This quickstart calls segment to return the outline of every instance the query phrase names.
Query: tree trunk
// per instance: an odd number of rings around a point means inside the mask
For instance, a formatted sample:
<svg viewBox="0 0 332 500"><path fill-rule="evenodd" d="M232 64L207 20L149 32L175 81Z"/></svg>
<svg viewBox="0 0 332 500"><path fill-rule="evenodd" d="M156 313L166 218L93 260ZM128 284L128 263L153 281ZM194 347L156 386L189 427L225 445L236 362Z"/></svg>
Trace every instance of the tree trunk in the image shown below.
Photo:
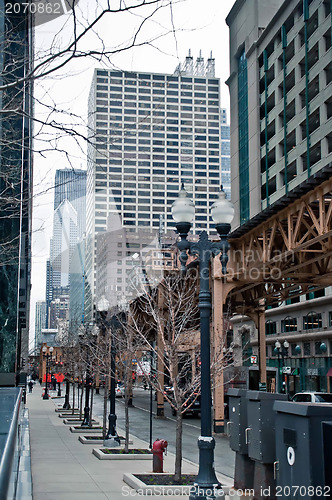
<svg viewBox="0 0 332 500"><path fill-rule="evenodd" d="M72 415L74 415L75 407L75 381L73 382L72 393Z"/></svg>
<svg viewBox="0 0 332 500"><path fill-rule="evenodd" d="M94 384L92 381L91 388L91 393L90 404L89 421L89 426L93 425L92 424L92 412L93 408L94 394Z"/></svg>
<svg viewBox="0 0 332 500"><path fill-rule="evenodd" d="M174 478L175 482L176 482L180 481L181 477L182 467L182 415L181 411L177 411L176 424L176 447L175 468L175 473Z"/></svg>
<svg viewBox="0 0 332 500"><path fill-rule="evenodd" d="M129 400L129 396L128 389L126 386L125 393L125 453L128 453L129 445Z"/></svg>
<svg viewBox="0 0 332 500"><path fill-rule="evenodd" d="M83 386L81 388L80 403L80 419L82 419L82 413L83 401L83 397L84 393Z"/></svg>

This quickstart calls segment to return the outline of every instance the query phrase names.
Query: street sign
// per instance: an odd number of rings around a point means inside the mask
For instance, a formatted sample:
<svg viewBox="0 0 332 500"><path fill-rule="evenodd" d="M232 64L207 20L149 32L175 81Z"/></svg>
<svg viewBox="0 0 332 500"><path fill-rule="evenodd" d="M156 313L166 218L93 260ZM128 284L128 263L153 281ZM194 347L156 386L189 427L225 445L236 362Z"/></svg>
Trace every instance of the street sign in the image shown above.
<svg viewBox="0 0 332 500"><path fill-rule="evenodd" d="M251 364L257 364L258 360L258 356L256 355L252 355L251 357L250 355L250 360Z"/></svg>
<svg viewBox="0 0 332 500"><path fill-rule="evenodd" d="M291 375L292 371L292 368L288 366L284 366L282 370L283 375L284 374Z"/></svg>

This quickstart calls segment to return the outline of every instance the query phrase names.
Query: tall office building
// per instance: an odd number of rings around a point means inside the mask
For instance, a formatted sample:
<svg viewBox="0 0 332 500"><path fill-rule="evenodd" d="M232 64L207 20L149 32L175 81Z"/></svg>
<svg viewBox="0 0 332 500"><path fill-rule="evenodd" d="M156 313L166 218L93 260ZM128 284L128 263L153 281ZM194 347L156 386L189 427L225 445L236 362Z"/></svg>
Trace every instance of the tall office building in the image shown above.
<svg viewBox="0 0 332 500"><path fill-rule="evenodd" d="M57 169L55 176L54 201L54 211L56 211L59 206L65 200L69 201L77 213L77 236L80 241L85 231L86 211L86 171L77 169L73 170L65 169Z"/></svg>
<svg viewBox="0 0 332 500"><path fill-rule="evenodd" d="M235 206L235 216L231 238L239 238L263 224L273 234L273 221L286 220L280 231L290 237L289 253L294 255L294 262L285 264L287 271L296 262L298 275L302 272L301 263L317 259L317 268L320 268L320 255L328 256L330 251L323 247L316 259L314 241L322 242L329 231L329 215L326 229L316 237L317 226L319 231L332 196L325 186L330 181L332 173L332 89L331 2L320 0L237 0L226 20L230 30L230 77L228 81L231 101L231 114L232 198ZM314 291L305 281L316 285L313 269L303 281L294 281L293 290L283 295L287 300L266 311L266 348L268 363L276 369L275 341L287 339L289 346L287 364L290 369L289 384L290 390L327 390L332 372L329 360L332 352L332 306L331 287ZM295 211L295 202L303 203L303 196L307 205L302 214ZM292 230L293 220L296 220L296 230ZM317 222L313 225L310 216Z"/></svg>
<svg viewBox="0 0 332 500"><path fill-rule="evenodd" d="M46 327L50 327L50 310L51 302L65 296L69 297L70 291L70 268L73 255L77 244L82 240L85 230L86 175L86 171L82 170L64 170L56 170L55 180L54 197L53 235L50 245L50 259L47 265L46 290L46 301L47 305L46 320Z"/></svg>
<svg viewBox="0 0 332 500"><path fill-rule="evenodd" d="M35 346L36 352L39 352L39 349L42 342L42 329L45 329L46 315L46 302L44 301L37 301L36 303L35 316Z"/></svg>
<svg viewBox="0 0 332 500"><path fill-rule="evenodd" d="M0 91L0 212L0 325L0 385L12 385L19 381L19 375L23 370L28 353L29 308L30 294L32 182L32 84L23 78L31 69L33 58L32 18L28 10L17 13L6 11L7 2L0 0L0 84L3 90Z"/></svg>
<svg viewBox="0 0 332 500"><path fill-rule="evenodd" d="M84 306L85 284L85 239L83 238L75 246L70 264L70 274L69 297L69 329L72 335L73 334L77 333L79 326L84 323Z"/></svg>
<svg viewBox="0 0 332 500"><path fill-rule="evenodd" d="M135 73L97 69L94 75L89 100L89 125L95 145L89 148L88 157L87 202L87 246L86 267L88 284L91 291L90 296L86 296L87 308L92 313L96 274L95 263L95 234L106 231L108 215L119 214L124 227L129 233L136 228L158 228L160 216L164 217L166 233L174 228L170 210L171 205L178 195L182 182L194 201L197 213L193 227L194 233L204 229L212 232L212 220L207 215L208 208L217 196L221 179L220 120L219 80L214 73L214 59L209 58L206 64L200 55L195 63L190 53L184 64L180 65L173 75L139 72Z"/></svg>

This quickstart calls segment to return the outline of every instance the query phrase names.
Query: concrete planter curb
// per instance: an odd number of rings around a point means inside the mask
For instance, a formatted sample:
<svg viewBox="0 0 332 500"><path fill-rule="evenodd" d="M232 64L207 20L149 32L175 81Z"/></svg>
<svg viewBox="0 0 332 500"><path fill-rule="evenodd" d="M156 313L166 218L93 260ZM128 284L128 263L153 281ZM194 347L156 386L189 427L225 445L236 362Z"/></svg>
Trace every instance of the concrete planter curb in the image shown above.
<svg viewBox="0 0 332 500"><path fill-rule="evenodd" d="M59 412L68 414L72 414L73 409L65 409L61 406L57 406L59 407L55 408L55 412ZM74 410L74 414L77 413L79 413L79 408L75 408Z"/></svg>
<svg viewBox="0 0 332 500"><path fill-rule="evenodd" d="M63 413L58 413L58 417L61 418L74 418L78 419L79 417L79 412L75 412L73 415L71 412L65 412Z"/></svg>
<svg viewBox="0 0 332 500"><path fill-rule="evenodd" d="M78 426L73 426L69 428L70 431L74 433L91 433L102 432L102 428L99 427L101 426L93 426L90 428Z"/></svg>
<svg viewBox="0 0 332 500"><path fill-rule="evenodd" d="M65 418L63 421L64 424L69 425L75 425L75 424L79 425L83 420L84 419L74 418ZM99 422L93 419L91 420L92 424L93 425L100 425Z"/></svg>
<svg viewBox="0 0 332 500"><path fill-rule="evenodd" d="M152 460L152 453L146 454L106 454L101 451L101 449L93 448L92 452L98 459L103 460Z"/></svg>
<svg viewBox="0 0 332 500"><path fill-rule="evenodd" d="M79 436L78 439L82 444L99 444L99 445L103 443L103 439L102 437L98 438L99 437L95 436L94 435L95 439L87 439L87 437L85 436ZM129 444L133 444L133 440L129 440ZM125 439L120 437L120 442L123 441Z"/></svg>
<svg viewBox="0 0 332 500"><path fill-rule="evenodd" d="M139 479L133 474L125 473L123 476L123 481L129 486L136 491L141 495L167 495L171 496L178 495L184 495L188 496L193 490L193 485L187 485L183 486L179 485L148 485ZM230 487L222 485L223 494L219 497L225 499L225 495L229 495ZM170 473L165 473L166 476Z"/></svg>

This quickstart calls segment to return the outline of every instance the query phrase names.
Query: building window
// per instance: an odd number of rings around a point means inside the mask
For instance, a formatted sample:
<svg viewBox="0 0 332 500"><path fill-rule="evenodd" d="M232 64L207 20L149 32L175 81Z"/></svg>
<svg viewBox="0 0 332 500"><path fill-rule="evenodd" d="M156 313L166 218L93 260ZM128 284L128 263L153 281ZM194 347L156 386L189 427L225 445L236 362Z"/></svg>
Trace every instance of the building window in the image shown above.
<svg viewBox="0 0 332 500"><path fill-rule="evenodd" d="M330 311L329 314L329 326L332 326L332 311Z"/></svg>
<svg viewBox="0 0 332 500"><path fill-rule="evenodd" d="M238 59L238 115L239 137L239 179L240 219L241 224L245 223L249 218L249 151L248 128L248 93L247 70L247 62L245 52L244 50Z"/></svg>
<svg viewBox="0 0 332 500"><path fill-rule="evenodd" d="M290 332L297 331L297 319L289 316L282 320L281 323L281 332L284 333Z"/></svg>
<svg viewBox="0 0 332 500"><path fill-rule="evenodd" d="M308 330L322 328L322 320L321 313L310 312L310 313L303 318L303 328L304 330Z"/></svg>
<svg viewBox="0 0 332 500"><path fill-rule="evenodd" d="M304 356L309 356L311 355L310 342L306 342L303 344L304 352Z"/></svg>
<svg viewBox="0 0 332 500"><path fill-rule="evenodd" d="M268 320L265 324L265 329L266 335L270 335L278 333L277 332L277 324L275 321Z"/></svg>

